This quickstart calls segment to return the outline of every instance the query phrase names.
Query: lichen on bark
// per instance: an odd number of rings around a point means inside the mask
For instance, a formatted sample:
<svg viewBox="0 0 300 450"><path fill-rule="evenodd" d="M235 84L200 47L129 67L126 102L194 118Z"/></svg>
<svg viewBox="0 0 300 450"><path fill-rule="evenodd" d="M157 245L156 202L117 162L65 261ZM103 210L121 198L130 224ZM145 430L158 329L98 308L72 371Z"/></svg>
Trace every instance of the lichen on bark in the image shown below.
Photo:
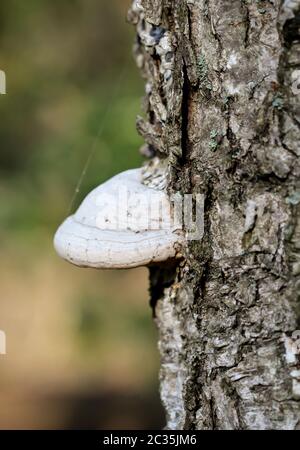
<svg viewBox="0 0 300 450"><path fill-rule="evenodd" d="M299 142L300 129L299 90L295 84L295 74L300 64L300 44L299 39L300 1L210 0L134 0L128 17L138 30L134 52L138 65L145 79L144 118L138 117L137 128L146 141L147 155L159 157L168 167L168 192L199 193L205 194L205 232L202 241L190 241L184 250L184 260L175 268L150 269L152 301L159 333L159 345L161 356L161 395L167 417L167 429L294 429L300 427L300 384L299 357L293 341L293 332L299 328L300 245Z"/></svg>

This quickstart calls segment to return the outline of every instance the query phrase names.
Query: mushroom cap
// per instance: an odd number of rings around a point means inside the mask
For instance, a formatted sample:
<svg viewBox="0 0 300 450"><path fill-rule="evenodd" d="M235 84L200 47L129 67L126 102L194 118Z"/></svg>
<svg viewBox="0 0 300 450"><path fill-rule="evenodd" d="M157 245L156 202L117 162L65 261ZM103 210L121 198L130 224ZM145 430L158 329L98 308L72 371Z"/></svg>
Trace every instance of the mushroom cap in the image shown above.
<svg viewBox="0 0 300 450"><path fill-rule="evenodd" d="M164 192L149 187L142 184L142 169L132 169L119 174L97 187L85 198L75 214L67 218L58 229L54 238L54 245L57 252L61 257L74 264L83 267L91 267L105 269L129 268L148 265L152 263L164 261L176 257L177 252L176 245L182 238L180 233L173 227L172 210L168 195Z"/></svg>

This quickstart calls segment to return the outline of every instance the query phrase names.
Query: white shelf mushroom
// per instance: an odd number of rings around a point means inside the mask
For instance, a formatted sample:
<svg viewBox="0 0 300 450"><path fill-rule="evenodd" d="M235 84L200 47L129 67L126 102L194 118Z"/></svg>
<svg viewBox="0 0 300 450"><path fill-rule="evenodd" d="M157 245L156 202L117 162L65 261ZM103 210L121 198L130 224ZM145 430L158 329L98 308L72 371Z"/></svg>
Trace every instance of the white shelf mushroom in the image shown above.
<svg viewBox="0 0 300 450"><path fill-rule="evenodd" d="M54 242L55 249L61 257L78 266L106 269L118 269L144 266L178 257L179 245L183 238L182 232L176 227L170 200L167 194L163 191L142 184L142 169L133 169L121 173L94 189L84 200L75 214L67 218L58 229L55 235Z"/></svg>

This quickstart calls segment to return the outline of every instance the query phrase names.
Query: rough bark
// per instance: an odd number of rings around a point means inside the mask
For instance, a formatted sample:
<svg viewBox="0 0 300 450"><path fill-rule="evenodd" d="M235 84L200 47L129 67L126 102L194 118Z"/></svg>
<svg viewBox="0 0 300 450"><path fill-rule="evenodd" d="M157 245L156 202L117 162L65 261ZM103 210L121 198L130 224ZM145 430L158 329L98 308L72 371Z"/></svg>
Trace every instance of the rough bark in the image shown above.
<svg viewBox="0 0 300 450"><path fill-rule="evenodd" d="M300 427L300 392L299 347L294 343L295 330L299 329L300 218L299 163L299 95L295 85L295 70L299 69L300 44L299 39L300 1L209 0L135 0L128 16L138 29L135 53L138 66L146 80L145 118L137 118L137 128L145 140L144 154L167 160L169 169L168 190L205 194L205 233L202 241L189 241L184 251L184 260L175 268L155 268L150 271L152 303L160 336L159 345L161 356L161 396L167 415L167 429L295 429Z"/></svg>

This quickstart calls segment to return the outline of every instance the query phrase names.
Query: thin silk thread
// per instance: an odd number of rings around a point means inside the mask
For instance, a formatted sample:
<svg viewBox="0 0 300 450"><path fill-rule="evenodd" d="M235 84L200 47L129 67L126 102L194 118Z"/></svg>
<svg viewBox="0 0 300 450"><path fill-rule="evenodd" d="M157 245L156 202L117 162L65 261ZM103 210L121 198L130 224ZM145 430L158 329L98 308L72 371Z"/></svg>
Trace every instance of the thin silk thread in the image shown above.
<svg viewBox="0 0 300 450"><path fill-rule="evenodd" d="M119 92L122 81L128 68L128 67L124 65L119 75L118 80L115 85L111 98L106 108L101 122L96 135L93 140L89 154L81 172L72 197L67 211L67 215L70 215L73 209L74 204L80 191L83 182L87 173L92 160L96 150L96 146L99 139L103 132L105 124L113 105L115 104L115 100Z"/></svg>

